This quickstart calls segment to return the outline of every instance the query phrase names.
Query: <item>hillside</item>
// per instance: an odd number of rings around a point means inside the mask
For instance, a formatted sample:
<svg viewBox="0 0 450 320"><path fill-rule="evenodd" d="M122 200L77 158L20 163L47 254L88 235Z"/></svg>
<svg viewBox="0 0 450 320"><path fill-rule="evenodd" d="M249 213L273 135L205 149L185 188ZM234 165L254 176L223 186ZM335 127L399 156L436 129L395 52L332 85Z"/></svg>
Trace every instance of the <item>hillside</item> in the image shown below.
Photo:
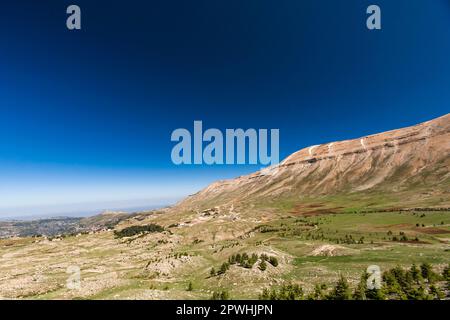
<svg viewBox="0 0 450 320"><path fill-rule="evenodd" d="M346 141L336 142L303 149L286 158L278 167L230 180L217 182L170 208L111 218L107 215L90 218L85 223L89 226L114 224L114 231L97 228L89 234L80 233L54 239L23 237L0 240L0 298L59 299L208 299L226 291L231 298L257 299L267 288L276 289L297 285L302 287L305 294L316 299L324 298L341 275L348 279L351 290L356 290L362 273L371 265L378 265L384 274L395 267L405 270L411 268L411 264L432 264L435 274L441 274L450 261L450 198L449 194L450 140L450 114L415 126ZM390 284L384 282L383 293L390 299L436 298L428 280L421 280L400 292ZM74 267L80 269L80 287L72 290L66 284ZM446 295L450 292L440 277L434 285Z"/></svg>
<svg viewBox="0 0 450 320"><path fill-rule="evenodd" d="M229 202L256 201L263 199L297 199L327 196L348 195L351 200L353 194L369 195L375 193L379 196L384 193L390 198L396 193L403 196L399 199L387 199L388 203L377 203L376 206L413 207L417 206L450 207L450 171L450 113L439 118L410 127L400 129L350 140L329 143L305 148L289 156L278 165L237 179L217 182L182 202L180 206L188 206L217 205ZM371 206L370 196L367 202L362 205ZM411 198L406 199L405 194L410 194Z"/></svg>

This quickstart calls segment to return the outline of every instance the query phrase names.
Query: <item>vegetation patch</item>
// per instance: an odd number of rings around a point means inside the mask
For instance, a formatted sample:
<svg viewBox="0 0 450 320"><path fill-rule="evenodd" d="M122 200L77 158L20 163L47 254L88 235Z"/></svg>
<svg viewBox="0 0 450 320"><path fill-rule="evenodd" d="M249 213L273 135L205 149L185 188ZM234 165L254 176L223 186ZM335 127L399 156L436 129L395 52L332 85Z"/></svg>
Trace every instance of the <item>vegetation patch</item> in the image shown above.
<svg viewBox="0 0 450 320"><path fill-rule="evenodd" d="M118 231L114 231L114 234L116 238L130 237L132 236L150 233L163 232L164 230L165 229L161 226L156 224L150 224L146 225L142 225L127 227L123 229Z"/></svg>
<svg viewBox="0 0 450 320"><path fill-rule="evenodd" d="M408 270L398 266L390 269L382 274L379 285L375 285L376 280L365 271L362 274L359 282L352 290L346 278L341 274L336 284L330 288L325 284L317 284L312 292L305 296L303 289L297 284L286 284L277 289L275 288L265 288L259 296L260 300L368 300L442 300L450 297L450 265L444 268L441 274L434 271L432 265L428 263L424 263L419 266L413 264Z"/></svg>

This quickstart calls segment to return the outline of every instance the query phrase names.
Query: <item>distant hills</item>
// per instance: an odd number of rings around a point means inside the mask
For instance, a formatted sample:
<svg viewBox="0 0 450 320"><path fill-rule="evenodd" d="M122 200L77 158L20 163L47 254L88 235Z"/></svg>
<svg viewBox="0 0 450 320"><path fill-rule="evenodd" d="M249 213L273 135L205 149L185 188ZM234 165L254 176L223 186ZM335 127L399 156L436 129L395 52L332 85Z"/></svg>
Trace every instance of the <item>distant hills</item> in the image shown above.
<svg viewBox="0 0 450 320"><path fill-rule="evenodd" d="M0 238L35 236L53 236L97 231L112 228L121 221L131 216L130 214L119 212L107 212L95 216L82 218L80 217L60 217L44 219L32 220L0 221Z"/></svg>

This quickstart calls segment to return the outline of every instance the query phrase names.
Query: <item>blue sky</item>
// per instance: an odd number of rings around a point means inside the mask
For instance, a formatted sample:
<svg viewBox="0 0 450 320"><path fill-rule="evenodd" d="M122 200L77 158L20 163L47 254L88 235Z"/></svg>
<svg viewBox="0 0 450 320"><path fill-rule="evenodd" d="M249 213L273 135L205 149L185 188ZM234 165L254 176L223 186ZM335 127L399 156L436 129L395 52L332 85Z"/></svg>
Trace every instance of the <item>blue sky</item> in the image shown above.
<svg viewBox="0 0 450 320"><path fill-rule="evenodd" d="M450 97L450 0L331 1L316 0L302 1L273 0L165 1L18 1L2 4L0 23L0 196L0 216L72 211L74 204L86 203L84 209L91 208L170 203L205 186L213 181L255 171L260 166L175 166L169 157L173 144L169 136L175 128L192 128L194 120L202 120L205 128L280 128L280 158L306 146L355 137L415 124L448 113ZM82 30L73 32L65 28L66 6L77 3L82 9ZM368 31L365 25L367 5L377 3L382 9L382 31Z"/></svg>

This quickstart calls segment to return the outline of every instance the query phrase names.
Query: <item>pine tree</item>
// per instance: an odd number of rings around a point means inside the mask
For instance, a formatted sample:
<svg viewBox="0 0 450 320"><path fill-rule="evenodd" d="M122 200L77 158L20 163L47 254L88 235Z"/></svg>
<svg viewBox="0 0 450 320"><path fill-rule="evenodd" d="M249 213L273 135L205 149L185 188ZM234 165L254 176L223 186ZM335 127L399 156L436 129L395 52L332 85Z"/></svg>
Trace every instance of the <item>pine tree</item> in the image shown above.
<svg viewBox="0 0 450 320"><path fill-rule="evenodd" d="M326 297L326 293L324 292L327 288L328 287L324 284L316 284L313 292L308 295L307 299L310 300L322 300Z"/></svg>
<svg viewBox="0 0 450 320"><path fill-rule="evenodd" d="M262 292L259 296L259 300L270 300L270 293L269 289L265 288L264 288Z"/></svg>
<svg viewBox="0 0 450 320"><path fill-rule="evenodd" d="M444 280L449 281L450 279L450 263L449 265L445 267L442 273L442 276Z"/></svg>
<svg viewBox="0 0 450 320"><path fill-rule="evenodd" d="M429 292L432 298L436 300L440 300L444 299L445 295L437 286L431 284Z"/></svg>
<svg viewBox="0 0 450 320"><path fill-rule="evenodd" d="M444 268L442 275L443 279L446 281L446 285L448 293L447 295L450 297L450 263L448 266Z"/></svg>
<svg viewBox="0 0 450 320"><path fill-rule="evenodd" d="M226 262L224 262L221 266L218 272L216 273L219 274L224 274L229 268L229 264Z"/></svg>
<svg viewBox="0 0 450 320"><path fill-rule="evenodd" d="M329 297L332 300L350 300L351 298L351 292L347 281L345 277L341 274L341 275L335 287L331 293Z"/></svg>
<svg viewBox="0 0 450 320"><path fill-rule="evenodd" d="M259 264L259 268L261 271L265 271L267 267L267 265L265 261L266 260L261 260Z"/></svg>
<svg viewBox="0 0 450 320"><path fill-rule="evenodd" d="M192 282L189 282L187 289L187 291L193 291L193 286Z"/></svg>
<svg viewBox="0 0 450 320"><path fill-rule="evenodd" d="M356 300L365 300L367 299L366 295L367 287L367 282L368 276L367 272L363 272L363 273L361 276L360 281L355 290L353 294L353 299Z"/></svg>
<svg viewBox="0 0 450 320"><path fill-rule="evenodd" d="M215 267L211 268L210 272L210 276L215 276L216 274L216 272L214 268Z"/></svg>
<svg viewBox="0 0 450 320"><path fill-rule="evenodd" d="M412 277L416 284L420 284L423 280L421 273L415 264L413 264L410 269L410 274L411 272Z"/></svg>
<svg viewBox="0 0 450 320"><path fill-rule="evenodd" d="M428 300L429 298L427 294L423 285L420 285L419 287L409 290L408 293L407 299L412 300Z"/></svg>
<svg viewBox="0 0 450 320"><path fill-rule="evenodd" d="M436 276L433 271L432 268L431 264L427 263L423 263L420 267L422 277L428 281L428 283L433 283L435 279L435 275Z"/></svg>
<svg viewBox="0 0 450 320"><path fill-rule="evenodd" d="M230 296L229 298L229 293L227 292L229 291L223 290L220 295L220 300L229 300Z"/></svg>
<svg viewBox="0 0 450 320"><path fill-rule="evenodd" d="M404 290L408 291L410 289L407 284L405 272L401 267L398 266L383 273L383 280L386 285L385 287L386 293L392 295L396 295L398 299L406 299L405 291Z"/></svg>
<svg viewBox="0 0 450 320"><path fill-rule="evenodd" d="M256 263L258 259L258 255L254 253L254 255L253 253L250 259L249 258L249 262L253 267L253 263L254 264Z"/></svg>
<svg viewBox="0 0 450 320"><path fill-rule="evenodd" d="M230 297L228 291L224 290L220 291L214 291L212 295L211 300L229 300Z"/></svg>
<svg viewBox="0 0 450 320"><path fill-rule="evenodd" d="M366 291L366 295L367 299L374 300L385 300L386 298L383 288L379 289L373 288L375 289L369 289Z"/></svg>

